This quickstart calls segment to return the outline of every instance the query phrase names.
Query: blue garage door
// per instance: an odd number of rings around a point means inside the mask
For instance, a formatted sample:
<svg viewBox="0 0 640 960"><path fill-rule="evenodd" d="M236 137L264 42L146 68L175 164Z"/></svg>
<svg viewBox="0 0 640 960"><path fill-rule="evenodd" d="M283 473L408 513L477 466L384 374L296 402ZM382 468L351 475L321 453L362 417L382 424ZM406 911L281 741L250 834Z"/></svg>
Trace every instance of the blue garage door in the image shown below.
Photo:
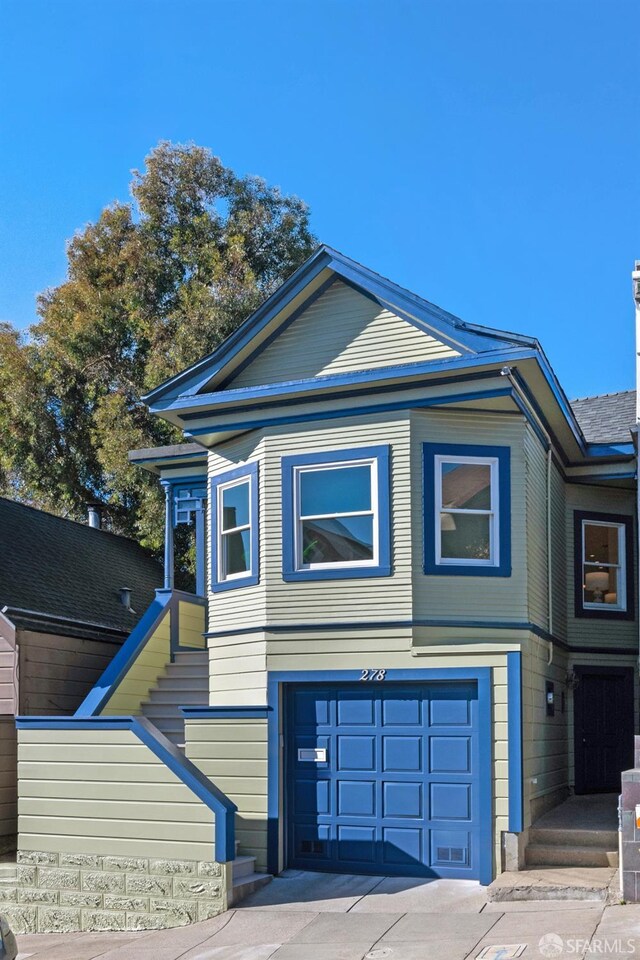
<svg viewBox="0 0 640 960"><path fill-rule="evenodd" d="M290 687L287 706L288 747L286 756L288 865L314 870L464 878L479 878L479 782L490 773L479 769L478 699L476 682L447 682L411 684L381 682L376 684L299 686Z"/></svg>

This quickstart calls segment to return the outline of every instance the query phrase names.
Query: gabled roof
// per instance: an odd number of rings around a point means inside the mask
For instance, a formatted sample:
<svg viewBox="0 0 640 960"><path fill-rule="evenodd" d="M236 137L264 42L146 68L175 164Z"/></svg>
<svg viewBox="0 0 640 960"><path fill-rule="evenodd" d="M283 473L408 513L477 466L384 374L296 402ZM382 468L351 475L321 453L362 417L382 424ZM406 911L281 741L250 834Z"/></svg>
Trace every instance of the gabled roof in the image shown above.
<svg viewBox="0 0 640 960"><path fill-rule="evenodd" d="M141 546L129 539L39 510L4 498L0 499L0 608L8 607L7 615L15 623L25 625L48 624L48 631L74 636L127 635L154 598L154 591L163 584L161 567ZM131 605L135 614L126 609L120 601L120 587L131 587Z"/></svg>
<svg viewBox="0 0 640 960"><path fill-rule="evenodd" d="M636 390L627 390L614 393L576 399L570 403L587 443L628 443L631 439L631 430L636 426Z"/></svg>
<svg viewBox="0 0 640 960"><path fill-rule="evenodd" d="M162 399L190 396L217 388L227 380L236 366L247 361L255 350L278 335L279 329L288 323L305 308L310 300L337 278L350 285L388 310L467 356L516 347L539 348L534 338L468 323L345 256L327 245L323 245L286 281L230 336L212 353L151 391L144 399L151 405Z"/></svg>

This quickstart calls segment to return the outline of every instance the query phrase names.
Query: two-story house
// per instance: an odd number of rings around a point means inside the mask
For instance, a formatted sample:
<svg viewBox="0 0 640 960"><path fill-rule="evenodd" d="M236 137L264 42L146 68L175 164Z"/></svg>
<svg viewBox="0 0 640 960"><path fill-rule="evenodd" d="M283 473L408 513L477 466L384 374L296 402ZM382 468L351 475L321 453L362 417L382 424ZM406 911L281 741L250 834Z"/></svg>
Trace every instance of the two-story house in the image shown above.
<svg viewBox="0 0 640 960"><path fill-rule="evenodd" d="M277 874L286 866L340 872L491 880L506 867L524 863L529 825L570 793L618 791L620 772L633 764L637 665L635 392L568 402L537 340L464 322L327 247L322 247L213 354L157 388L146 399L151 410L182 429L187 445L132 453L132 460L160 476L168 495L164 586L157 607L71 721L19 721L21 749L67 767L77 743L104 744L119 773L90 770L102 793L81 791L90 757L80 750L67 793L42 791L21 810L20 848L25 854L104 856L109 847L130 857L178 856L200 870L217 863L226 879L226 904L239 896L249 857L261 873ZM202 600L172 594L173 524L196 517L200 588L207 605L206 652L197 649ZM172 773L175 783L154 767L152 792L138 765L144 750ZM110 805L126 797L147 804L110 817ZM66 826L71 806L84 819L81 835ZM158 641L165 606L176 615ZM181 806L177 782L194 802ZM215 825L215 845L199 827ZM192 632L183 640L177 610ZM132 837L131 822L146 824Z"/></svg>

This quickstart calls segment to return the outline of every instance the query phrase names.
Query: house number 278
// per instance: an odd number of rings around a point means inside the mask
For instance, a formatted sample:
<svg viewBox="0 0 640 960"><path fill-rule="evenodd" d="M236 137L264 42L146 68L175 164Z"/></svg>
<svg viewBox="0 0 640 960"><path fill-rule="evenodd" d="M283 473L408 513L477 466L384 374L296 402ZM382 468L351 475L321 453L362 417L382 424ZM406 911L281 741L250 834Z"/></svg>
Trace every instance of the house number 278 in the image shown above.
<svg viewBox="0 0 640 960"><path fill-rule="evenodd" d="M360 681L381 681L385 679L386 675L386 669L364 669L361 676L359 678Z"/></svg>

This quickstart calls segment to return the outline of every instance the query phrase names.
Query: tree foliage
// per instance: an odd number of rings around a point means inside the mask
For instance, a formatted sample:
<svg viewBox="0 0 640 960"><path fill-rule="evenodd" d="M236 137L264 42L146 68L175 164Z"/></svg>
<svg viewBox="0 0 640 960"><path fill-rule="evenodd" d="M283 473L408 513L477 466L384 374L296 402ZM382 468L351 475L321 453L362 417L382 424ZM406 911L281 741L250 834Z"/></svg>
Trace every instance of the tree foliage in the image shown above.
<svg viewBox="0 0 640 960"><path fill-rule="evenodd" d="M38 297L38 321L24 337L7 325L0 325L0 493L63 515L83 519L87 500L103 502L111 527L158 551L162 542L162 510L157 483L126 461L128 449L180 441L173 427L148 415L140 396L212 350L314 250L306 204L253 177L239 177L206 148L162 142L148 155L144 172L133 171L131 203L113 203L69 242L67 280Z"/></svg>

